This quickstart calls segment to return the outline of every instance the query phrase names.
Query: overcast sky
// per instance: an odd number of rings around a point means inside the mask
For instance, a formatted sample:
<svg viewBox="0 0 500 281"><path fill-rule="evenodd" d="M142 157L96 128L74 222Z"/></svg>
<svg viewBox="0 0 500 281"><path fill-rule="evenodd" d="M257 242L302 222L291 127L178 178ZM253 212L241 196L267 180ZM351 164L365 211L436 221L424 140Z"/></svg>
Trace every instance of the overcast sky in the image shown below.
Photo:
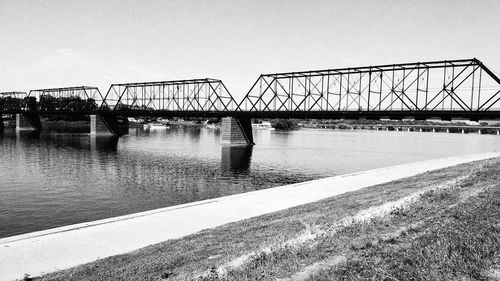
<svg viewBox="0 0 500 281"><path fill-rule="evenodd" d="M18 90L23 91L38 88L86 85L99 87L104 94L111 83L201 78L221 78L238 101L246 92L261 73L268 73L382 64L477 57L496 72L500 73L500 1L315 1L110 1L0 0L0 91Z"/></svg>

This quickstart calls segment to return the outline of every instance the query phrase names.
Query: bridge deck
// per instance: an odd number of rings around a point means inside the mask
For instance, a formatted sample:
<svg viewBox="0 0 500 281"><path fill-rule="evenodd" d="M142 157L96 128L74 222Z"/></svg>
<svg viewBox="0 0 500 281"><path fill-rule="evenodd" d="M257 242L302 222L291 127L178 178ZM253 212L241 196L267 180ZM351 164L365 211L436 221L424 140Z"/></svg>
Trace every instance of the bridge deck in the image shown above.
<svg viewBox="0 0 500 281"><path fill-rule="evenodd" d="M425 120L429 118L440 118L444 120L450 120L453 118L461 118L473 120L491 120L500 118L500 110L482 111L461 111L457 110L439 111L411 111L405 110L395 111L235 111L182 111L156 110L152 111L146 110L118 110L114 111L106 110L91 110L89 111L43 111L29 112L37 113L41 115L91 115L104 113L110 115L136 117L141 116L164 117L227 117L231 116L235 117L256 118L285 118L308 119L378 119L382 118L401 119L408 117L413 117L417 120ZM14 114L26 112L21 110L8 110L0 113L4 114Z"/></svg>

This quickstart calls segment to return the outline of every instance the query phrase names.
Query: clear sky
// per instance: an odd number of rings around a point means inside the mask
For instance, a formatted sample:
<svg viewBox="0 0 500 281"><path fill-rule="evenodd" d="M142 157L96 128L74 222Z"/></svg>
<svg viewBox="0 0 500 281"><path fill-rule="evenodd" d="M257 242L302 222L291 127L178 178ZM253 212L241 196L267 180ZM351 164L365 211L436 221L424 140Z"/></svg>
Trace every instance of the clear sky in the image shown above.
<svg viewBox="0 0 500 281"><path fill-rule="evenodd" d="M476 57L496 72L500 73L500 0L451 1L399 1L297 1L238 1L220 0L206 1L176 0L168 1L144 0L140 1L98 0L43 0L0 0L0 91L18 90L23 91L39 88L83 85L98 86L104 95L111 83L201 78L221 78L238 101L246 92L261 73L267 73L381 64Z"/></svg>

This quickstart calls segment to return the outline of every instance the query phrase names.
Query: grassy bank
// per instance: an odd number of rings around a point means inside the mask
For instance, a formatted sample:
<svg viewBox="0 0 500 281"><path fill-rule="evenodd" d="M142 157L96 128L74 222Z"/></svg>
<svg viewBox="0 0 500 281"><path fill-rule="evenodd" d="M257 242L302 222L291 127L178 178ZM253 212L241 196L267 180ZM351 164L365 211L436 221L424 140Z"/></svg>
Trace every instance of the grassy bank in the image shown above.
<svg viewBox="0 0 500 281"><path fill-rule="evenodd" d="M498 181L500 159L492 159L430 172L413 177L348 193L317 202L203 231L181 239L168 241L127 254L107 258L74 268L47 275L34 280L274 280L278 279L311 280L486 280L499 275L500 263L500 187Z"/></svg>

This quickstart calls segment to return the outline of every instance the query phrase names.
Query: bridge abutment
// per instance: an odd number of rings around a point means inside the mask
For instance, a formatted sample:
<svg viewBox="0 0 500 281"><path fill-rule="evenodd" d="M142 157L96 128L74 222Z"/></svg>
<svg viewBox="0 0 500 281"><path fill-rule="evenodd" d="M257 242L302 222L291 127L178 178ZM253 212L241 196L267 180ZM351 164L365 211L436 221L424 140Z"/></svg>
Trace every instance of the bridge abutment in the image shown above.
<svg viewBox="0 0 500 281"><path fill-rule="evenodd" d="M32 130L41 131L42 127L39 115L35 114L37 113L25 112L27 113L22 113L16 114L16 131L25 130Z"/></svg>
<svg viewBox="0 0 500 281"><path fill-rule="evenodd" d="M222 118L222 137L221 141L222 145L227 146L246 146L254 144L253 140L253 136L251 124L251 119L249 118L230 117Z"/></svg>

